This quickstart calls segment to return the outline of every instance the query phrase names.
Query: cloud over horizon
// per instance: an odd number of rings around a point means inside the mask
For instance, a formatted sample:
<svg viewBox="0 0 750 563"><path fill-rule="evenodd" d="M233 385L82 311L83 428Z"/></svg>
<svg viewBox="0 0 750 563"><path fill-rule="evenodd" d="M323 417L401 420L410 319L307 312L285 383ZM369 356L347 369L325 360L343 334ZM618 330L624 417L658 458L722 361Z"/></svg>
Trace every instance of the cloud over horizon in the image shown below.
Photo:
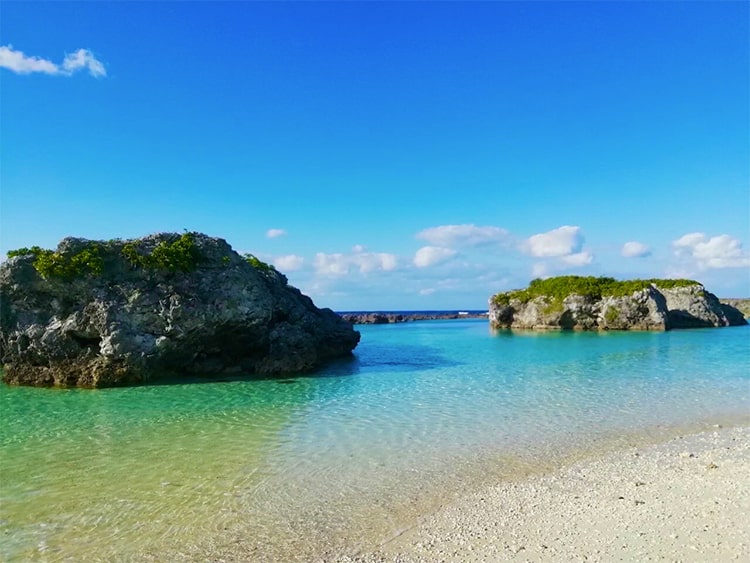
<svg viewBox="0 0 750 563"><path fill-rule="evenodd" d="M422 268L443 263L457 255L458 252L449 248L433 246L424 246L416 251L413 261L414 265L418 268Z"/></svg>
<svg viewBox="0 0 750 563"><path fill-rule="evenodd" d="M353 310L395 307L413 307L414 299L427 306L438 302L447 308L465 306L480 307L485 295L515 287L524 287L531 278L545 278L570 272L596 275L607 274L613 264L624 264L623 256L636 258L652 253L650 246L632 240L622 246L607 244L610 252L602 258L603 264L594 264L595 259L579 226L566 225L521 239L512 248L517 252L487 252L484 246L457 248L433 245L421 246L409 253L373 252L362 244L354 244L347 250L338 253L314 252L309 255L288 254L269 258L280 271L291 273L290 282L334 309ZM740 241L728 235L708 236L703 233L688 233L671 243L678 259L672 264L659 266L645 262L639 277L660 276L698 278L714 287L732 287L744 273L739 267L750 266L750 256L744 252ZM725 268L735 268L732 274Z"/></svg>
<svg viewBox="0 0 750 563"><path fill-rule="evenodd" d="M534 264L532 268L532 276L537 277L545 277L556 271L588 265L593 261L593 254L582 249L584 240L580 227L566 225L546 232L533 235L520 244L520 250L530 256L545 259Z"/></svg>
<svg viewBox="0 0 750 563"><path fill-rule="evenodd" d="M650 248L646 245L642 243L635 241L630 241L623 244L621 251L621 256L629 258L640 258L650 256L652 252Z"/></svg>
<svg viewBox="0 0 750 563"><path fill-rule="evenodd" d="M266 237L269 238L276 238L281 237L287 235L287 231L283 229L273 228L266 230Z"/></svg>
<svg viewBox="0 0 750 563"><path fill-rule="evenodd" d="M583 243L583 237L580 232L580 227L567 225L542 233L533 235L526 240L522 245L522 249L528 254L534 257L560 257L579 252Z"/></svg>
<svg viewBox="0 0 750 563"><path fill-rule="evenodd" d="M89 49L79 49L73 53L67 54L60 65L56 64L49 60L34 56L27 56L24 52L14 49L11 44L0 46L0 68L6 68L18 74L25 74L40 73L52 75L70 76L81 70L87 69L90 75L96 78L105 77L107 73L103 63L97 59Z"/></svg>
<svg viewBox="0 0 750 563"><path fill-rule="evenodd" d="M679 258L694 260L700 269L718 269L744 267L750 266L750 256L743 252L742 243L738 240L726 234L716 236L709 238L705 233L696 232L686 234L671 243L675 249L675 255Z"/></svg>
<svg viewBox="0 0 750 563"><path fill-rule="evenodd" d="M477 246L505 241L509 236L508 231L499 227L491 226L477 226L473 224L463 224L459 225L446 225L428 228L417 233L416 238L421 240L425 240L435 246L449 247L456 246Z"/></svg>
<svg viewBox="0 0 750 563"><path fill-rule="evenodd" d="M279 270L283 272L300 270L304 264L304 258L294 254L275 257L273 261L274 266Z"/></svg>
<svg viewBox="0 0 750 563"><path fill-rule="evenodd" d="M362 274L378 271L391 271L396 269L398 262L396 255L387 253L377 253L360 251L349 254L337 253L328 254L319 251L315 256L313 263L316 274L327 276L343 276L348 274L351 269L356 269Z"/></svg>

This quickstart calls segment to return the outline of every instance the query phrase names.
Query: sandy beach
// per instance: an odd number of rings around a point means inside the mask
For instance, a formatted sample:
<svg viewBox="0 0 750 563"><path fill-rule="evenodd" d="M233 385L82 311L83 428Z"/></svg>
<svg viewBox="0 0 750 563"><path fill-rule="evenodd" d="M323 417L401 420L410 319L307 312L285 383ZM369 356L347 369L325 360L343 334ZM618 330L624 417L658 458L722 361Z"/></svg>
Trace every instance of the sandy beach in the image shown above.
<svg viewBox="0 0 750 563"><path fill-rule="evenodd" d="M385 542L375 551L336 561L451 562L521 561L750 561L750 427L717 428L713 430L675 438L660 444L629 448L594 459L577 462L540 476L500 483L466 495L423 518L414 526Z"/></svg>

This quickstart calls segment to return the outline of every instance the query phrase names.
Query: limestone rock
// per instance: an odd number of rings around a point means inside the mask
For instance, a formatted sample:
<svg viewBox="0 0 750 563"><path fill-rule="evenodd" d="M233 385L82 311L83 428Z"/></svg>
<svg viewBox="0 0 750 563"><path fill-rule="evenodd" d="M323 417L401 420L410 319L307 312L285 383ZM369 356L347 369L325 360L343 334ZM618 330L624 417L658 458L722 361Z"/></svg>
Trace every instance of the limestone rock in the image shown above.
<svg viewBox="0 0 750 563"><path fill-rule="evenodd" d="M611 297L613 296L604 297L599 304L599 311L597 322L591 329L618 330L666 330L669 326L669 320L665 297L657 288L652 286L636 292L629 296Z"/></svg>
<svg viewBox="0 0 750 563"><path fill-rule="evenodd" d="M164 233L129 241L101 242L70 238L62 240L53 258L73 267L73 273L59 268L46 277L40 274L34 254L13 257L0 265L0 349L6 382L16 384L100 387L134 384L169 376L235 373L282 374L310 371L330 359L350 354L359 341L359 332L329 309L318 309L309 298L287 283L287 278L267 265L241 257L224 240L190 232L192 265L162 252L168 245L184 242L186 235ZM94 266L79 266L81 253L96 248Z"/></svg>
<svg viewBox="0 0 750 563"><path fill-rule="evenodd" d="M667 287L659 287L659 280L650 280L639 288L624 295L595 294L597 290L617 287L618 282L610 278L581 278L574 275L557 279L572 286L577 284L585 288L594 288L590 294L572 292L566 296L531 293L526 290L519 290L493 296L490 300L489 315L490 325L495 328L599 330L665 330L680 328L732 326L748 324L741 312L720 301L697 282L688 282L683 285L670 284L668 280L662 280ZM552 279L548 287L557 287Z"/></svg>
<svg viewBox="0 0 750 563"><path fill-rule="evenodd" d="M733 308L727 305L723 306L715 295L708 293L700 284L686 287L678 287L660 290L666 298L670 328L691 328L729 326L733 324L747 324L739 322L732 322L736 316Z"/></svg>
<svg viewBox="0 0 750 563"><path fill-rule="evenodd" d="M750 298L724 298L720 300L723 305L728 305L732 311L726 314L736 316L737 312L746 318L750 318Z"/></svg>

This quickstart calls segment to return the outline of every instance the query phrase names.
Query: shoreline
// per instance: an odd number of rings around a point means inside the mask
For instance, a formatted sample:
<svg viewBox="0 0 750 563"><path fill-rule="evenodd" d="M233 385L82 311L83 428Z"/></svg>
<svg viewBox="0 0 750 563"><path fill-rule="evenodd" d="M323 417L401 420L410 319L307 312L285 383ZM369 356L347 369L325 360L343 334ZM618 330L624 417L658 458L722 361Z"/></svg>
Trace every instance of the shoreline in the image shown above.
<svg viewBox="0 0 750 563"><path fill-rule="evenodd" d="M451 500L368 551L324 561L369 563L378 562L445 562L581 560L645 560L649 558L691 561L720 560L744 560L750 557L750 425L746 422L738 426L715 428L669 438L664 441L633 445L573 460L547 472L487 484Z"/></svg>
<svg viewBox="0 0 750 563"><path fill-rule="evenodd" d="M394 496L373 490L361 497L368 510L353 521L340 512L320 511L320 503L330 509L340 502L345 510L350 499L336 495L302 503L268 529L247 520L251 513L237 505L206 540L180 547L159 541L129 554L120 553L121 561L199 560L226 563L245 561L313 561L321 563L430 562L530 561L631 560L664 559L672 561L745 560L750 553L750 467L750 416L710 418L683 426L658 426L636 431L604 435L576 449L564 444L547 458L538 451L525 454L509 452L454 467L448 474L412 474L422 485L416 489L401 481L392 483ZM103 561L102 554L86 550L67 554L82 561ZM44 560L44 552L28 559Z"/></svg>

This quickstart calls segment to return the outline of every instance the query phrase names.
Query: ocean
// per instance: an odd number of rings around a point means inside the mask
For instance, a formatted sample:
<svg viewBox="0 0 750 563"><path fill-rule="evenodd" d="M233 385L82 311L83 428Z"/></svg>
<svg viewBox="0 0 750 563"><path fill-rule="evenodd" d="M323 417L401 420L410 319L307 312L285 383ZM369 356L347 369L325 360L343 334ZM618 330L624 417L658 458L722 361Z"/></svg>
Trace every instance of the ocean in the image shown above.
<svg viewBox="0 0 750 563"><path fill-rule="evenodd" d="M119 389L69 390L0 386L0 561L301 561L354 553L360 548L370 548L449 499L490 481L523 477L575 459L630 444L648 442L716 425L746 424L750 419L750 327L645 333L493 332L482 318L358 326L363 338L353 357L339 361L314 374L294 377L181 382Z"/></svg>

